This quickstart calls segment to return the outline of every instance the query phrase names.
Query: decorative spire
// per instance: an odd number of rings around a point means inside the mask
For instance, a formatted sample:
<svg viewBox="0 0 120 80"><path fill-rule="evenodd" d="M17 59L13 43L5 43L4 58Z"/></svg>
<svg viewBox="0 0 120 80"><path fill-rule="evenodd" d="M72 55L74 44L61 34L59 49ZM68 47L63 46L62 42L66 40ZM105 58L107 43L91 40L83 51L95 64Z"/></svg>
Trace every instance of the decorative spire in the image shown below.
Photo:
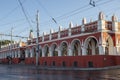
<svg viewBox="0 0 120 80"><path fill-rule="evenodd" d="M62 26L59 26L59 31L63 30L62 29Z"/></svg>
<svg viewBox="0 0 120 80"><path fill-rule="evenodd" d="M73 23L71 22L70 21L69 28L73 27Z"/></svg>
<svg viewBox="0 0 120 80"><path fill-rule="evenodd" d="M99 20L104 20L104 16L103 12L100 12L99 15Z"/></svg>
<svg viewBox="0 0 120 80"><path fill-rule="evenodd" d="M46 35L46 32L43 32L43 36Z"/></svg>
<svg viewBox="0 0 120 80"><path fill-rule="evenodd" d="M79 24L76 24L76 28L78 25Z"/></svg>
<svg viewBox="0 0 120 80"><path fill-rule="evenodd" d="M82 23L82 24L86 24L87 23L86 18L83 18Z"/></svg>
<svg viewBox="0 0 120 80"><path fill-rule="evenodd" d="M50 29L50 34L53 33L53 29Z"/></svg>
<svg viewBox="0 0 120 80"><path fill-rule="evenodd" d="M93 22L92 18L91 20L90 18L90 22Z"/></svg>
<svg viewBox="0 0 120 80"><path fill-rule="evenodd" d="M33 39L34 38L33 31L32 29L30 30L29 39Z"/></svg>
<svg viewBox="0 0 120 80"><path fill-rule="evenodd" d="M118 20L115 14L112 16L112 21L113 21L117 22Z"/></svg>

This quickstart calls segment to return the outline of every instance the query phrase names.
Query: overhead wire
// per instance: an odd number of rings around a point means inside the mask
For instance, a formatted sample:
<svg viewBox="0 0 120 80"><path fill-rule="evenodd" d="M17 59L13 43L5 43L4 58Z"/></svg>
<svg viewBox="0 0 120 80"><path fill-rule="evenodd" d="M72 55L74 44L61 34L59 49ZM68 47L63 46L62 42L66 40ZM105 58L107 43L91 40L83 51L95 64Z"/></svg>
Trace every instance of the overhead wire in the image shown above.
<svg viewBox="0 0 120 80"><path fill-rule="evenodd" d="M78 11L72 13L72 14L62 17L64 18L62 18L58 20L66 19L68 17L74 16L75 15L86 11L92 9L90 8L94 8L91 6L87 8L82 10L78 10ZM115 0L110 1L112 0L108 0L108 1L101 3L97 5L96 6L96 7L102 5L103 5L110 2L114 1Z"/></svg>
<svg viewBox="0 0 120 80"><path fill-rule="evenodd" d="M89 4L87 4L81 7L71 11L64 14L60 16L56 17L56 19L60 19L58 20L63 19L63 17L67 18L64 16L67 16L73 13L75 13L75 12L85 8L89 7ZM45 22L45 24L51 21L49 20L42 23L43 25ZM98 0L94 2L99 2L103 0ZM92 8L92 7L91 6L91 8ZM84 11L84 10L83 9L83 11Z"/></svg>
<svg viewBox="0 0 120 80"><path fill-rule="evenodd" d="M18 0L19 3L23 13L24 13L24 15L30 27L32 28L31 22L30 21L28 17L22 4L20 0Z"/></svg>
<svg viewBox="0 0 120 80"><path fill-rule="evenodd" d="M6 12L5 16L3 16L0 20L1 21L2 21L9 17L13 12L17 10L19 6L17 6L11 10L7 13ZM27 0L25 0L21 2L23 4L25 4L23 3Z"/></svg>
<svg viewBox="0 0 120 80"><path fill-rule="evenodd" d="M86 5L80 8L74 10L69 13L67 13L64 15L57 17L56 16L57 21L62 21L60 20L67 19L69 17L75 16L75 15L89 10L95 7L91 6L90 7L88 3L86 7ZM100 3L96 4L96 7L106 4L112 2L111 0L105 1L101 3L99 2L102 0L98 0L94 2L98 2ZM47 21L46 20L45 25L44 23L40 24L43 25L41 26L46 25ZM49 24L50 19L48 22ZM113 0L113 1L114 1L115 0Z"/></svg>
<svg viewBox="0 0 120 80"><path fill-rule="evenodd" d="M49 16L54 23L58 25L58 22L56 20L48 11L43 5L40 1L41 0L36 0L41 7L42 9L43 7L44 12Z"/></svg>
<svg viewBox="0 0 120 80"><path fill-rule="evenodd" d="M86 5L85 5L77 9L71 11L62 15L58 17L55 18L60 18L65 16L74 12L82 9L86 7L88 7L89 4L88 4ZM18 22L23 20L25 19L18 19L20 20L15 20L15 21L3 24L0 25L1 26L9 25L10 24ZM51 17L48 12L44 6L40 6L43 7L45 11L48 15L49 16ZM50 21L51 20L42 22L43 24ZM99 2L103 0L98 0L94 2ZM40 2L39 0L39 4L42 4ZM24 1L25 3L25 0Z"/></svg>

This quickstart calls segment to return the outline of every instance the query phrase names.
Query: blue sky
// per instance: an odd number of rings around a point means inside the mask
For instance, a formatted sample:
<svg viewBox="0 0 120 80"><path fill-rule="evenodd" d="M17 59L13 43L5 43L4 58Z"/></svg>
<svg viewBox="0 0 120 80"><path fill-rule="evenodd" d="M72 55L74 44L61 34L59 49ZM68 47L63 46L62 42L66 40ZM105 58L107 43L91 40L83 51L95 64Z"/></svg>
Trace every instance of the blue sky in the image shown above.
<svg viewBox="0 0 120 80"><path fill-rule="evenodd" d="M21 1L24 8L26 14L32 26L31 27L26 19L24 14L18 1L18 0L0 0L0 33L5 34L10 34L11 29L13 26L13 35L26 36L30 35L29 34L29 30L32 29L33 29L34 33L35 36L36 34L36 26L35 17L37 10L39 10L40 26L39 25L40 30L40 34L41 36L43 32L45 32L49 33L50 29L55 29L53 30L58 31L58 26L60 25L64 28L68 28L69 23L72 22L73 22L74 25L79 24L77 25L81 25L81 21L83 17L86 17L88 23L89 22L91 18L93 21L98 19L98 14L101 10L102 11L106 14L106 19L109 20L110 20L112 15L115 14L117 15L120 20L120 0L92 0L95 1L96 7L89 5L90 0L20 0ZM2 36L2 39L10 39L10 37L8 37ZM56 25L52 19L53 18L57 21L58 25L57 23ZM21 39L19 38L12 38L15 40Z"/></svg>

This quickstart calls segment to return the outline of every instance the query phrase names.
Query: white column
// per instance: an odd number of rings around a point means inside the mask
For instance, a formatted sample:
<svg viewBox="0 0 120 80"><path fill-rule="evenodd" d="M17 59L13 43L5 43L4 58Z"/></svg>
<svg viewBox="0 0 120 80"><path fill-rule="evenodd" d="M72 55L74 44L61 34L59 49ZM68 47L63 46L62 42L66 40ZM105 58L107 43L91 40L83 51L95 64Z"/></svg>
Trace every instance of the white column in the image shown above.
<svg viewBox="0 0 120 80"><path fill-rule="evenodd" d="M117 46L115 47L113 47L113 54L111 55L119 55L119 47ZM110 53L111 53L111 52L110 51Z"/></svg>
<svg viewBox="0 0 120 80"><path fill-rule="evenodd" d="M117 54L116 51L116 47L113 46L109 46L109 54L112 55L116 55Z"/></svg>
<svg viewBox="0 0 120 80"><path fill-rule="evenodd" d="M81 47L82 51L82 55L86 55L86 50L84 46Z"/></svg>
<svg viewBox="0 0 120 80"><path fill-rule="evenodd" d="M118 46L117 45L116 50L117 55L120 55L120 46Z"/></svg>
<svg viewBox="0 0 120 80"><path fill-rule="evenodd" d="M72 56L72 49L70 44L69 43L68 50L68 54L66 55L71 56Z"/></svg>
<svg viewBox="0 0 120 80"><path fill-rule="evenodd" d="M25 56L27 59L28 55L28 49L26 49L25 52Z"/></svg>
<svg viewBox="0 0 120 80"><path fill-rule="evenodd" d="M16 52L16 58L18 58L18 49Z"/></svg>
<svg viewBox="0 0 120 80"><path fill-rule="evenodd" d="M44 47L43 49L42 47L42 57L45 57Z"/></svg>
<svg viewBox="0 0 120 80"><path fill-rule="evenodd" d="M33 57L33 51L34 50L30 49L30 57Z"/></svg>
<svg viewBox="0 0 120 80"><path fill-rule="evenodd" d="M61 56L61 50L59 45L58 48L58 56Z"/></svg>
<svg viewBox="0 0 120 80"><path fill-rule="evenodd" d="M16 55L16 50L15 53L15 58L17 58Z"/></svg>
<svg viewBox="0 0 120 80"><path fill-rule="evenodd" d="M105 46L99 45L99 55L105 55Z"/></svg>
<svg viewBox="0 0 120 80"><path fill-rule="evenodd" d="M20 58L20 54L21 54L19 49L18 52L18 58Z"/></svg>
<svg viewBox="0 0 120 80"><path fill-rule="evenodd" d="M49 56L52 57L53 55L51 48L49 48Z"/></svg>

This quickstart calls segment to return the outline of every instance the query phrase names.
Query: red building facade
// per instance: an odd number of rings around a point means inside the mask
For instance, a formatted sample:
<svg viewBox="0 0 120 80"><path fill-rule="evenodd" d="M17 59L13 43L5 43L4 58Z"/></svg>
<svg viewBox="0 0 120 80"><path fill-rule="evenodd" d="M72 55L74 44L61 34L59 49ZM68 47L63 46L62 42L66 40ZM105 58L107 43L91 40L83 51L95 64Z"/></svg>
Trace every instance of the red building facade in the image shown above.
<svg viewBox="0 0 120 80"><path fill-rule="evenodd" d="M60 26L59 29L57 32L53 32L51 29L49 34L47 34L43 33L43 36L40 36L39 39L39 61L39 65L43 66L47 66L66 67L85 67L83 68L92 67L103 67L120 65L120 22L118 22L117 18L114 14L112 17L112 20L110 21L105 20L104 15L102 12L100 12L97 21L95 21L87 23L85 18L83 18L82 23L82 25L75 26L74 27L72 23L69 24L69 28L65 29L62 29ZM27 45L12 48L11 53L9 49L5 49L10 46L8 45L4 50L3 48L0 52L0 57L3 62L7 62L6 58L9 54L13 58L12 61L14 63L18 63L22 60L26 64L35 64L36 60L35 58L36 56L36 38L33 37L33 34L31 30L29 37L29 39L26 44Z"/></svg>

